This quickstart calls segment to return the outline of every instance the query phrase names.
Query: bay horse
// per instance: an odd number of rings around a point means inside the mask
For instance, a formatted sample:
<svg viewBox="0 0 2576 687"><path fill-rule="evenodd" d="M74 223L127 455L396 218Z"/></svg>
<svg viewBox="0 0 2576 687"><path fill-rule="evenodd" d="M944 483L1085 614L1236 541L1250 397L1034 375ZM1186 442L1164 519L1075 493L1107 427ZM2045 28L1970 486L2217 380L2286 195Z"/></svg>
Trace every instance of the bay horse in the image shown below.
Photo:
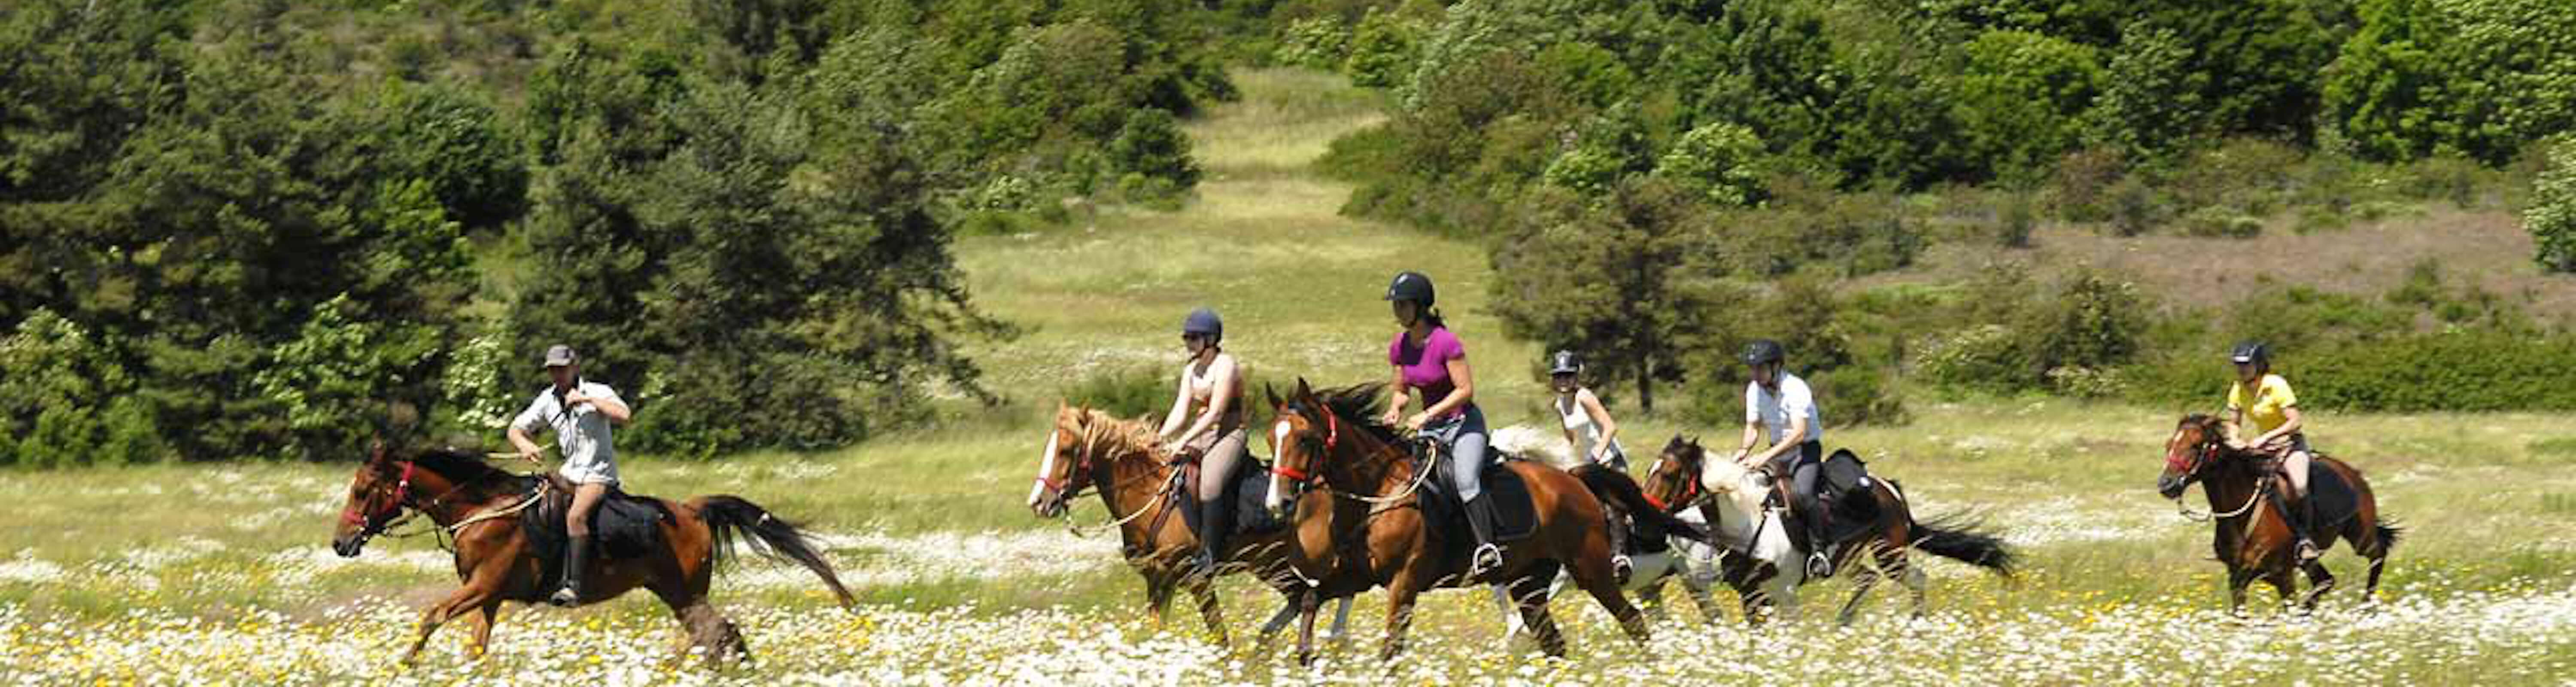
<svg viewBox="0 0 2576 687"><path fill-rule="evenodd" d="M1060 404L1041 453L1039 471L1026 505L1040 518L1065 518L1072 502L1086 491L1096 491L1120 532L1123 559L1145 579L1149 607L1156 618L1163 617L1176 590L1186 589L1197 601L1205 624L1220 646L1228 641L1211 576L1191 575L1190 559L1201 544L1166 501L1177 493L1171 463L1163 456L1150 423L1120 419L1104 411ZM1284 532L1230 536L1226 560L1219 573L1254 572L1286 598L1260 632L1263 643L1278 632L1297 614L1310 586L1291 580L1285 570ZM1340 637L1347 628L1351 597L1341 596L1333 634Z"/></svg>
<svg viewBox="0 0 2576 687"><path fill-rule="evenodd" d="M340 557L357 557L370 539L413 514L427 516L452 543L453 559L462 586L425 610L416 639L401 661L411 665L434 632L444 623L468 612L474 615L472 654L482 658L504 601L543 604L559 583L542 577L543 563L536 555L520 520L537 512L535 500L559 491L543 475L519 475L483 463L481 456L448 449L417 451L406 457L391 457L379 442L356 472L331 546ZM681 650L701 649L710 666L750 655L738 627L708 601L712 575L739 538L765 556L797 563L817 574L846 610L855 600L804 533L751 502L731 495L709 495L678 502L643 497L671 516L660 520L656 547L640 558L603 558L590 566L582 585L582 606L609 600L639 587L647 589L672 610L688 643Z"/></svg>
<svg viewBox="0 0 2576 687"><path fill-rule="evenodd" d="M2313 611L2320 598L2336 586L2336 580L2320 561L2298 562L2295 550L2295 537L2289 527L2268 453L2237 450L2226 445L2224 428L2217 417L2196 413L2183 417L2165 445L2165 465L2156 485L2160 495L2177 501L2193 482L2201 484L2215 520L2213 546L2217 560L2228 569L2229 612L2241 615L2246 588L2258 577L2274 586L2286 603L2295 589L2294 569L2306 573L2312 588L2299 604L2302 612ZM2338 459L2317 452L2311 462L2346 482L2355 498L2351 515L2331 525L2312 523L2310 537L2322 550L2331 549L2337 538L2349 542L2356 553L2369 561L2363 594L2366 603L2376 603L2375 592L2391 549L2403 534L2401 529L2379 518L2374 494L2358 470ZM2313 478L2310 483L2311 499L2326 485ZM2319 512L2324 520L2336 515Z"/></svg>
<svg viewBox="0 0 2576 687"><path fill-rule="evenodd" d="M1643 645L1651 636L1645 617L1622 594L1611 563L1614 551L1602 502L1586 484L1560 469L1534 462L1513 460L1502 463L1525 482L1538 521L1531 537L1505 547L1504 564L1477 580L1466 575L1470 557L1452 533L1425 520L1418 487L1426 477L1429 457L1417 463L1395 430L1377 422L1380 384L1370 383L1318 393L1302 378L1288 400L1265 389L1277 417L1268 437L1277 458L1267 503L1275 512L1318 484L1335 500L1335 508L1301 507L1289 556L1291 570L1306 578L1362 579L1388 591L1387 631L1380 658L1388 661L1401 652L1418 595L1434 588L1504 583L1517 603L1524 622L1547 654L1563 656L1566 642L1545 608L1545 592L1560 568L1571 570L1574 583L1609 611L1632 639ZM1630 509L1688 536L1698 532L1652 508L1632 484L1623 498ZM1299 651L1301 661L1311 661L1311 605ZM1367 504L1363 512L1350 512L1350 503Z"/></svg>
<svg viewBox="0 0 2576 687"><path fill-rule="evenodd" d="M1724 460L1711 461L1699 442L1677 435L1669 441L1646 479L1647 496L1672 512L1697 508L1717 542L1729 550L1728 558L1742 557L1751 564L1724 566L1726 581L1739 592L1747 623L1761 623L1772 613L1794 618L1799 608L1795 588L1809 581L1802 562L1808 555L1789 534L1781 515L1763 506L1773 487L1763 474ZM1829 551L1837 569L1851 570L1863 558L1875 564L1861 567L1855 589L1836 617L1839 624L1853 621L1860 603L1882 577L1894 577L1911 592L1911 614L1920 617L1927 606L1926 575L1908 561L1907 549L1916 549L1986 569L2008 579L2013 575L2018 557L1998 538L1951 517L1915 522L1900 487L1888 479L1872 477L1869 494L1876 514L1865 535L1852 539Z"/></svg>

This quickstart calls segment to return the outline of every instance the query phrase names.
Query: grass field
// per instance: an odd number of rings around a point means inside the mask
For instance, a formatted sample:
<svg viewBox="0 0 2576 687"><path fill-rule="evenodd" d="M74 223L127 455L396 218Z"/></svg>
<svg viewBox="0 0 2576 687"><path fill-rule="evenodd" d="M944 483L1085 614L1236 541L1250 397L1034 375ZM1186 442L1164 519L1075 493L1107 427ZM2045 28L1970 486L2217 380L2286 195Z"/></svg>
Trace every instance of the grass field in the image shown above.
<svg viewBox="0 0 2576 687"><path fill-rule="evenodd" d="M2317 442L2367 471L2387 513L2407 528L2374 613L2359 608L2358 561L2339 548L2325 560L2349 584L2311 618L2257 606L2251 620L2226 619L2207 526L2182 520L2151 488L2176 411L2031 398L1917 405L1911 426L1834 431L1828 441L1873 455L1872 468L1904 481L1923 514L1974 511L2027 557L2026 574L2009 584L1949 563L1933 564L1932 614L1910 621L1884 592L1853 627L1810 621L1756 630L1678 604L1649 648L1630 644L1588 599L1556 603L1575 652L1559 661L1500 644L1501 624L1484 592L1428 596L1406 657L1383 667L1372 659L1383 612L1378 594L1362 597L1351 644L1310 669L1248 639L1274 601L1246 579L1223 583L1235 642L1207 643L1194 617L1143 618L1137 579L1119 563L1113 535L1079 538L1021 508L1047 414L1069 381L1106 368L1177 363L1176 320L1199 303L1225 311L1232 349L1270 380L1301 374L1332 383L1379 379L1391 324L1377 293L1397 268L1429 271L1480 369L1496 424L1531 422L1539 388L1525 373L1538 350L1501 337L1481 309L1487 265L1478 248L1333 214L1349 190L1303 169L1329 138L1380 117L1377 97L1301 71L1243 73L1245 98L1190 126L1211 177L1180 213L1117 211L1034 235L968 238L958 249L983 307L1032 329L1024 339L975 351L1011 404L991 411L950 408L938 426L832 453L742 455L709 464L627 457L629 488L661 495L739 493L823 534L831 557L865 602L856 614L836 611L805 572L760 560L718 578L718 602L743 624L759 662L718 674L667 661L673 625L657 603L641 595L580 610L509 609L486 662L466 660L461 625L450 626L417 669L394 669L417 608L453 586L448 559L429 538L380 539L356 560L333 557L326 543L349 478L347 466L254 464L0 473L0 683L682 682L1203 684L1212 682L1481 683L1941 682L1978 684L2563 683L2576 673L2576 416L2552 415L2315 415ZM1625 417L1632 450L1647 450L1683 430L1729 443L1735 430ZM1838 602L1848 582L1809 587L1810 602ZM1072 516L1085 524L1105 518L1089 499Z"/></svg>

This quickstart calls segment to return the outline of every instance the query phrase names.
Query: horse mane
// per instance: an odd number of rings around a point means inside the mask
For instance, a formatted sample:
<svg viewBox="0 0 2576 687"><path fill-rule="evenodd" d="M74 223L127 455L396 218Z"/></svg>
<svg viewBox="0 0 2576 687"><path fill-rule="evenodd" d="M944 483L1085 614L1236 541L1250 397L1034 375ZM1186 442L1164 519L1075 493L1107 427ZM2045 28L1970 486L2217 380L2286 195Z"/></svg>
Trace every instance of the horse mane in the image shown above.
<svg viewBox="0 0 2576 687"><path fill-rule="evenodd" d="M1145 421L1120 418L1107 410L1083 408L1078 416L1079 437L1085 446L1103 448L1112 460L1122 460L1135 455L1151 456L1158 450L1156 433Z"/></svg>
<svg viewBox="0 0 2576 687"><path fill-rule="evenodd" d="M486 463L482 456L451 447L423 448L414 452L410 461L419 467L437 474L455 484L467 484L487 478L497 472L506 477L520 476Z"/></svg>
<svg viewBox="0 0 2576 687"><path fill-rule="evenodd" d="M1380 393L1385 385L1381 382L1370 382L1335 388L1315 390L1314 395L1324 403L1326 411L1336 416L1342 421L1364 429L1382 443L1399 446L1405 441L1394 428L1381 422L1383 403Z"/></svg>

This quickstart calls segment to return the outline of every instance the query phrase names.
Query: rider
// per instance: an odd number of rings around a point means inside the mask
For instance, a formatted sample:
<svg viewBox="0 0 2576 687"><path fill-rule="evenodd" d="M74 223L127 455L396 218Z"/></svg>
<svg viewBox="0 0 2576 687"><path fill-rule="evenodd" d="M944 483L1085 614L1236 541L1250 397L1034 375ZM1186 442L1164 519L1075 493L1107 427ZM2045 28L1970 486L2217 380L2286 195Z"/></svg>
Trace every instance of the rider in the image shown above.
<svg viewBox="0 0 2576 687"><path fill-rule="evenodd" d="M575 486L565 525L569 538L561 587L548 600L556 607L579 604L581 583L591 551L591 515L610 489L619 483L611 425L629 423L632 411L610 386L581 379L579 357L570 346L558 344L546 349L543 362L552 381L509 426L507 437L525 459L541 465L543 449L529 437L539 429L552 429L564 459L560 474Z"/></svg>
<svg viewBox="0 0 2576 687"><path fill-rule="evenodd" d="M1184 511L1184 519L1202 545L1192 564L1196 574L1212 574L1223 553L1231 521L1231 502L1223 497L1223 489L1234 472L1247 460L1247 450L1241 369L1234 357L1221 349L1223 326L1220 317L1210 308L1198 308L1187 315L1182 326L1182 340L1191 357L1182 369L1174 403L1156 436L1169 442L1166 453L1177 458L1194 451L1202 462L1195 490L1199 508ZM1193 407L1200 409L1195 420L1183 425Z"/></svg>
<svg viewBox="0 0 2576 687"><path fill-rule="evenodd" d="M1746 423L1741 447L1731 459L1748 470L1768 468L1773 475L1790 478L1796 508L1804 516L1808 574L1813 577L1831 576L1833 564L1823 549L1829 542L1830 495L1823 494L1820 482L1823 423L1809 385L1784 369L1785 350L1780 343L1768 339L1751 342L1740 355L1752 379L1745 391ZM1770 442L1767 451L1753 452L1767 429ZM1714 481L1712 475L1704 477L1704 482Z"/></svg>
<svg viewBox="0 0 2576 687"><path fill-rule="evenodd" d="M1552 405L1559 417L1569 443L1583 460L1622 471L1628 466L1624 451L1617 441L1618 426L1596 395L1581 383L1579 377L1584 368L1580 358L1571 350L1560 350L1550 356L1551 385L1557 396Z"/></svg>
<svg viewBox="0 0 2576 687"><path fill-rule="evenodd" d="M2313 506L2307 498L2311 453L2304 432L2304 420L2295 394L2285 378L2271 373L2268 345L2257 341L2246 341L2235 346L2230 355L2236 379L2227 392L2225 424L2230 449L2259 452L2278 458L2275 464L2287 481L2289 506L2286 510L2297 539L2297 553L2302 562L2317 559L2320 552L2309 536L2309 527L2315 520ZM2259 434L2249 439L2244 437L2241 427L2249 419Z"/></svg>
<svg viewBox="0 0 2576 687"><path fill-rule="evenodd" d="M1395 426L1415 391L1420 393L1426 409L1401 420L1402 426L1441 440L1449 449L1452 487L1466 505L1471 532L1476 542L1469 576L1480 576L1502 565L1502 549L1493 540L1492 504L1482 495L1481 474L1490 464L1486 419L1473 401L1475 387L1463 344L1446 326L1435 306L1435 291L1430 278L1418 272L1406 271L1397 274L1384 295L1401 330L1390 343L1388 359L1394 370L1391 401L1380 422Z"/></svg>

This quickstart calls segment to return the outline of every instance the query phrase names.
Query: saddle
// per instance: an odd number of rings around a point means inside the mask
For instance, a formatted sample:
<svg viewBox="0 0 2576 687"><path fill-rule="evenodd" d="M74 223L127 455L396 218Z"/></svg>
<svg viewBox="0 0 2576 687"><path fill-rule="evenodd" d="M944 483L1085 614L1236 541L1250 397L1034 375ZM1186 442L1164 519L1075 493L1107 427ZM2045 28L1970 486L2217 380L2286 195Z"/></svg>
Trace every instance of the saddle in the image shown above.
<svg viewBox="0 0 2576 687"><path fill-rule="evenodd" d="M1832 513L1826 534L1829 541L1819 544L1828 549L1871 532L1880 513L1874 493L1877 479L1868 472L1865 461L1848 449L1838 449L1821 460L1817 487L1826 495ZM1778 508L1785 504L1799 503L1792 480L1783 475L1773 475L1772 490L1765 508ZM1790 526L1803 527L1804 514L1790 507L1785 518Z"/></svg>
<svg viewBox="0 0 2576 687"><path fill-rule="evenodd" d="M2322 545L2331 539L2330 535L2358 514L2359 492L2344 477L2326 466L2325 454L2312 452L2311 456L2307 498L2311 506L2315 521L2309 523L2310 537ZM2272 502L2277 513L2286 518L2287 499L2273 498ZM2285 491L2285 485L2271 484L2265 488L2276 490Z"/></svg>
<svg viewBox="0 0 2576 687"><path fill-rule="evenodd" d="M1227 482L1220 498L1232 499L1232 506L1227 514L1232 522L1216 524L1228 528L1229 536L1268 534L1285 528L1289 523L1277 517L1267 509L1266 499L1272 477L1269 461L1247 452L1247 460ZM1201 473L1201 462L1194 459L1184 463L1175 473L1174 479L1180 481L1169 490L1168 505L1188 514L1197 512L1199 501L1194 487Z"/></svg>
<svg viewBox="0 0 2576 687"><path fill-rule="evenodd" d="M659 549L662 543L661 525L673 521L673 515L661 500L632 496L613 486L592 514L592 542L602 561L639 559ZM565 513L571 504L573 486L558 475L540 476L551 483L539 503L523 511L519 517L522 529L541 566L541 579L559 579L569 535L565 525Z"/></svg>
<svg viewBox="0 0 2576 687"><path fill-rule="evenodd" d="M1494 542L1500 544L1529 538L1537 528L1537 515L1527 485L1509 464L1523 459L1488 448L1488 455L1495 458L1481 476L1482 491L1488 500ZM1417 446L1414 458L1418 466L1428 461L1435 473L1425 477L1417 498L1426 522L1453 532L1467 529L1467 517L1477 517L1454 491L1450 477L1453 467L1442 450L1425 457ZM1455 537L1450 544L1463 556L1473 545L1464 537Z"/></svg>

